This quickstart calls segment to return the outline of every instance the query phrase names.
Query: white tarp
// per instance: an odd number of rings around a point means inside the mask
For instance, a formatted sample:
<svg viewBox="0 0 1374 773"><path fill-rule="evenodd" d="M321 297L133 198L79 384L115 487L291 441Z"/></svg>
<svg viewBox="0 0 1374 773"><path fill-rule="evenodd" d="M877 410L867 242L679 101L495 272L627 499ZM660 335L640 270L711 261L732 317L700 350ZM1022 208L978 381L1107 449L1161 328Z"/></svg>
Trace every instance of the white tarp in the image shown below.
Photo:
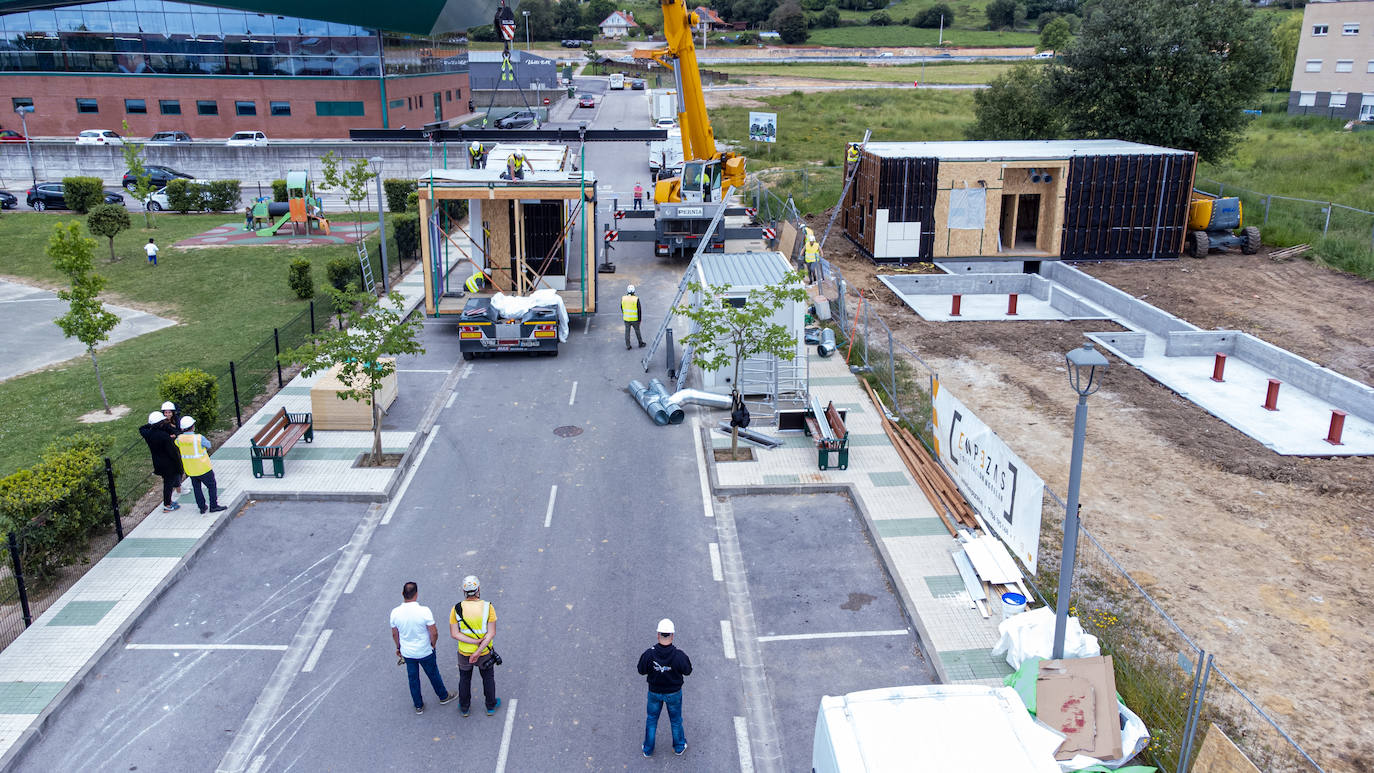
<svg viewBox="0 0 1374 773"><path fill-rule="evenodd" d="M1024 564L1032 574L1036 573L1044 482L999 437L937 381L934 385L933 414L935 448L939 458L969 502L991 529Z"/></svg>
<svg viewBox="0 0 1374 773"><path fill-rule="evenodd" d="M1016 614L998 624L1000 638L991 651L993 657L1005 654L1005 661L1014 669L1019 669L1024 661L1032 657L1047 659L1052 658L1055 623L1055 611L1049 607L1040 607L1033 610ZM1099 642L1095 636L1085 633L1076 617L1070 616L1066 618L1064 653L1065 658L1098 657L1101 653Z"/></svg>
<svg viewBox="0 0 1374 773"><path fill-rule="evenodd" d="M951 190L948 223L948 228L952 230L960 229L967 230L983 230L986 218L986 189L980 188L963 188Z"/></svg>
<svg viewBox="0 0 1374 773"><path fill-rule="evenodd" d="M558 324L557 330L559 341L566 344L569 325L568 316L563 299L553 289L540 289L525 297L511 296L499 292L491 297L491 307L504 318L519 318L532 309L541 306L555 306L557 310Z"/></svg>

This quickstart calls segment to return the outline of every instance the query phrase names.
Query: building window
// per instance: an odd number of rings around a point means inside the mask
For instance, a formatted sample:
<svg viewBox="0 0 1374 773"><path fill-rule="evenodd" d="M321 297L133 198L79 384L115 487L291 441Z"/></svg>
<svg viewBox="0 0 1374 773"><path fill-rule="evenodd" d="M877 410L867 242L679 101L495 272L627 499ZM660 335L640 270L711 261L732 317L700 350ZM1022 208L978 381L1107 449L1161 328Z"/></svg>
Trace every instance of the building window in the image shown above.
<svg viewBox="0 0 1374 773"><path fill-rule="evenodd" d="M197 100L197 115L210 116L218 115L218 106L216 101L212 100Z"/></svg>
<svg viewBox="0 0 1374 773"><path fill-rule="evenodd" d="M162 115L182 115L182 110L178 100L159 100L160 111Z"/></svg>
<svg viewBox="0 0 1374 773"><path fill-rule="evenodd" d="M353 116L361 116L365 114L363 101L315 101L316 115L326 117Z"/></svg>
<svg viewBox="0 0 1374 773"><path fill-rule="evenodd" d="M146 103L144 99L125 99L125 105L126 113L133 114L147 114Z"/></svg>
<svg viewBox="0 0 1374 773"><path fill-rule="evenodd" d="M1335 72L1340 73L1346 73L1353 72L1353 60L1337 60L1335 66Z"/></svg>
<svg viewBox="0 0 1374 773"><path fill-rule="evenodd" d="M1329 26L1325 24L1313 25L1312 32L1312 36L1326 36L1329 31Z"/></svg>
<svg viewBox="0 0 1374 773"><path fill-rule="evenodd" d="M459 89L455 89L455 94L456 98L460 100L462 99L461 92L461 88L457 88Z"/></svg>
<svg viewBox="0 0 1374 773"><path fill-rule="evenodd" d="M453 98L452 91L447 89L445 92L445 99L447 102L451 102Z"/></svg>
<svg viewBox="0 0 1374 773"><path fill-rule="evenodd" d="M256 104L252 101L235 101L235 111L237 116L257 116Z"/></svg>
<svg viewBox="0 0 1374 773"><path fill-rule="evenodd" d="M1315 106L1316 91L1302 91L1299 96L1298 106L1303 107Z"/></svg>
<svg viewBox="0 0 1374 773"><path fill-rule="evenodd" d="M1369 60L1367 64L1367 73L1374 73L1374 60Z"/></svg>
<svg viewBox="0 0 1374 773"><path fill-rule="evenodd" d="M22 107L33 107L34 103L33 98L16 98L12 98L12 107L16 110ZM1374 62L1371 62L1371 72L1374 72Z"/></svg>
<svg viewBox="0 0 1374 773"><path fill-rule="evenodd" d="M408 111L414 109L414 97L406 97L406 105Z"/></svg>
<svg viewBox="0 0 1374 773"><path fill-rule="evenodd" d="M98 104L96 98L76 98L76 103L77 113L98 113Z"/></svg>
<svg viewBox="0 0 1374 773"><path fill-rule="evenodd" d="M1322 67L1322 60L1318 59L1308 59L1305 64L1305 71L1311 73L1321 72Z"/></svg>
<svg viewBox="0 0 1374 773"><path fill-rule="evenodd" d="M387 104L391 108L400 108L405 106L406 104L405 100L397 98L392 100ZM1370 63L1374 66L1374 61Z"/></svg>
<svg viewBox="0 0 1374 773"><path fill-rule="evenodd" d="M1342 34L1347 36L1354 35L1359 35L1360 27L1359 23L1347 23L1343 25Z"/></svg>
<svg viewBox="0 0 1374 773"><path fill-rule="evenodd" d="M1347 92L1332 92L1329 101L1329 107L1334 108L1344 108L1347 104Z"/></svg>
<svg viewBox="0 0 1374 773"><path fill-rule="evenodd" d="M270 115L273 117L289 117L291 113L290 103L285 101L272 101L270 104Z"/></svg>

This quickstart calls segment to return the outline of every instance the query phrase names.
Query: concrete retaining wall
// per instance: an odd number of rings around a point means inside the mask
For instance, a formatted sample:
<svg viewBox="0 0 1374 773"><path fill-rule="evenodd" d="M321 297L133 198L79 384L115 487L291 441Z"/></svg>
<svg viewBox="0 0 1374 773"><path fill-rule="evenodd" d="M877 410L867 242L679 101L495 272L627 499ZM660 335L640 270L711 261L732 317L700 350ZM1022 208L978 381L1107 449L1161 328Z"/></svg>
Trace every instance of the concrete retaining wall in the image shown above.
<svg viewBox="0 0 1374 773"><path fill-rule="evenodd" d="M1088 338L1113 349L1128 357L1140 357L1144 355L1148 334L1140 332L1096 332L1085 334Z"/></svg>
<svg viewBox="0 0 1374 773"><path fill-rule="evenodd" d="M962 274L958 275L885 275L881 278L896 292L915 295L932 295L1021 294L1032 295L1042 300L1048 298L1051 283L1038 275L1020 274Z"/></svg>
<svg viewBox="0 0 1374 773"><path fill-rule="evenodd" d="M1195 326L1137 299L1126 293L1065 264L1048 261L1042 264L1041 272L1045 277L1060 284L1110 312L1120 320L1126 321L1130 326L1143 328L1163 338L1173 331L1198 331Z"/></svg>
<svg viewBox="0 0 1374 773"><path fill-rule="evenodd" d="M1052 284L1048 301L1052 308L1060 311L1070 318L1079 319L1108 319L1108 317L1076 296Z"/></svg>
<svg viewBox="0 0 1374 773"><path fill-rule="evenodd" d="M1285 383L1300 388L1350 414L1374 422L1374 389L1248 334L1240 334L1235 337L1234 355Z"/></svg>
<svg viewBox="0 0 1374 773"><path fill-rule="evenodd" d="M1164 356L1209 356L1219 353L1230 355L1233 351L1237 338L1246 334L1231 330L1221 330L1217 331L1201 331L1191 332L1177 331L1167 334Z"/></svg>
<svg viewBox="0 0 1374 773"><path fill-rule="evenodd" d="M983 259L979 260L937 260L934 265L951 274L978 273L997 273L1010 274L1023 273L1024 263L1018 260L994 260Z"/></svg>

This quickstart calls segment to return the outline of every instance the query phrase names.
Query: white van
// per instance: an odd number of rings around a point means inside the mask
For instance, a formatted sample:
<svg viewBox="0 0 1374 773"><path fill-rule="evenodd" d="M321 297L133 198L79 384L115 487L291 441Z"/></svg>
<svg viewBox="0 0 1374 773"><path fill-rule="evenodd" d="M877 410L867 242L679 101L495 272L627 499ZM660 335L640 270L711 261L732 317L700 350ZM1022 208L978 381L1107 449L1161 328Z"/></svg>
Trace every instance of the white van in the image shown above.
<svg viewBox="0 0 1374 773"><path fill-rule="evenodd" d="M625 87L625 77L623 73L614 73L609 76L609 89L616 90L623 90Z"/></svg>

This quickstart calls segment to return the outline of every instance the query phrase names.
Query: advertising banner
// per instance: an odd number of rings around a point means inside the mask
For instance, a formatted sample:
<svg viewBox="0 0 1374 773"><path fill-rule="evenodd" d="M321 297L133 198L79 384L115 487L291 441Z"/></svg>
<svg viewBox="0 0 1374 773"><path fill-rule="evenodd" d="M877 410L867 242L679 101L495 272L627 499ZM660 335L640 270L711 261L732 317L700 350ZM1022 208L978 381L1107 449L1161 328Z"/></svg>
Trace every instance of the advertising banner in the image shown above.
<svg viewBox="0 0 1374 773"><path fill-rule="evenodd" d="M1044 482L987 426L937 381L934 385L933 414L935 448L939 458L975 511L1032 574L1036 571Z"/></svg>
<svg viewBox="0 0 1374 773"><path fill-rule="evenodd" d="M777 113L749 112L749 139L756 142L775 143L777 128Z"/></svg>

